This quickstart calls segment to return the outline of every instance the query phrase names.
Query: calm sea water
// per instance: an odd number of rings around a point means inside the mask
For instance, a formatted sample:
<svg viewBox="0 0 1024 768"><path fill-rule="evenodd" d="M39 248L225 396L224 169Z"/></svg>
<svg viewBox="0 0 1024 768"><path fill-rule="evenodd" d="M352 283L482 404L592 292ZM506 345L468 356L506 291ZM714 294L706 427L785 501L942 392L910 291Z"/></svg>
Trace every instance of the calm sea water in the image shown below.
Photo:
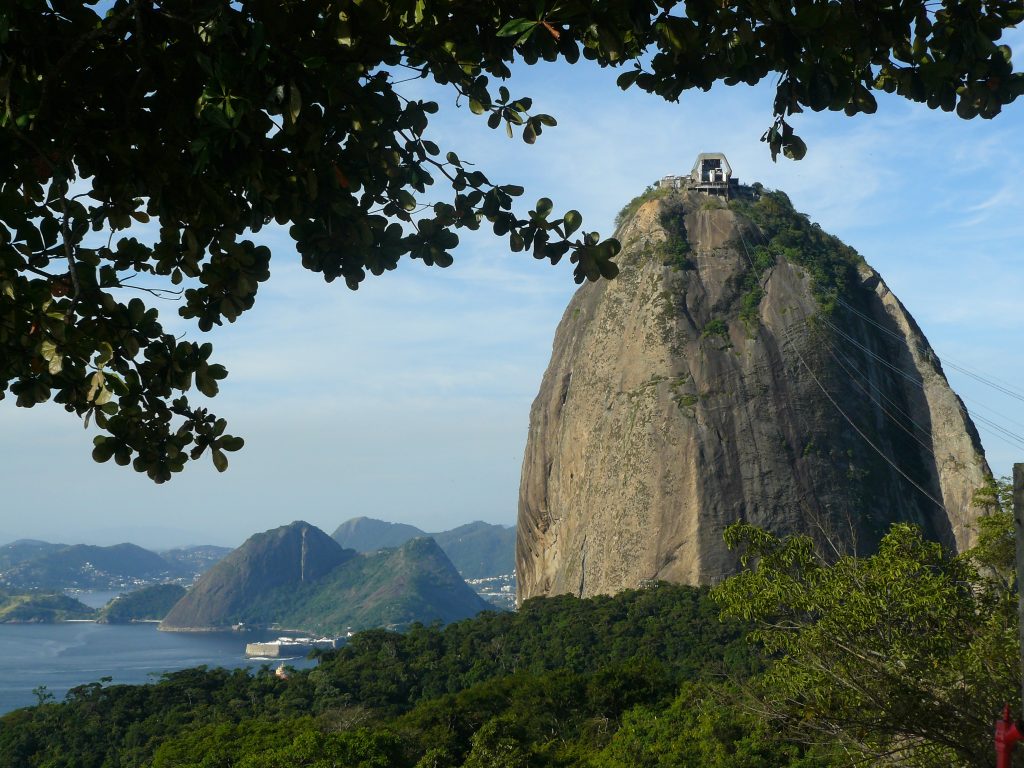
<svg viewBox="0 0 1024 768"><path fill-rule="evenodd" d="M257 668L267 661L250 661L243 656L246 642L271 638L273 633L250 635L238 633L181 633L159 632L154 624L107 625L71 622L58 624L0 625L0 713L37 702L31 690L43 684L59 701L70 688L111 676L114 683L144 683L152 681L164 672L201 665ZM301 658L286 662L296 668L313 664Z"/></svg>

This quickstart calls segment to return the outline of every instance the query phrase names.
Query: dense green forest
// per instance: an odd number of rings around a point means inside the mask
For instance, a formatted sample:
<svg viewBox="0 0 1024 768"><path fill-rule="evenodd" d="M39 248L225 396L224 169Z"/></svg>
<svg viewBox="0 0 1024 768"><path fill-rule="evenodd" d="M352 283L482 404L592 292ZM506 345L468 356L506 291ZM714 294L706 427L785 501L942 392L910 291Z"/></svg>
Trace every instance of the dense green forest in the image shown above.
<svg viewBox="0 0 1024 768"><path fill-rule="evenodd" d="M357 634L345 648L323 655L317 668L279 679L267 667L253 676L244 670L192 669L170 674L148 686L106 686L98 682L71 690L64 703L47 702L0 718L0 764L7 766L160 766L409 766L598 766L677 765L688 754L706 766L820 765L742 712L727 707L735 686L760 670L763 664L746 642L742 623L721 620L706 590L662 584L648 589L586 600L564 597L531 600L518 613L492 613L441 628L418 626L403 634L377 630Z"/></svg>

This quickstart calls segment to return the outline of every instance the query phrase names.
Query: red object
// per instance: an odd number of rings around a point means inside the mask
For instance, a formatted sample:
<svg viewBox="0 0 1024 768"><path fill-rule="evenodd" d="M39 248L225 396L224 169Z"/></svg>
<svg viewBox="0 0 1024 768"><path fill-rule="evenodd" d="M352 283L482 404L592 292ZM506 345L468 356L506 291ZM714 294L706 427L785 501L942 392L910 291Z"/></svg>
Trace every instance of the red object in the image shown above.
<svg viewBox="0 0 1024 768"><path fill-rule="evenodd" d="M1009 704L1004 707L1002 719L996 721L995 730L996 768L1011 768L1013 751L1017 743L1024 738L1024 734L1018 724L1010 718Z"/></svg>

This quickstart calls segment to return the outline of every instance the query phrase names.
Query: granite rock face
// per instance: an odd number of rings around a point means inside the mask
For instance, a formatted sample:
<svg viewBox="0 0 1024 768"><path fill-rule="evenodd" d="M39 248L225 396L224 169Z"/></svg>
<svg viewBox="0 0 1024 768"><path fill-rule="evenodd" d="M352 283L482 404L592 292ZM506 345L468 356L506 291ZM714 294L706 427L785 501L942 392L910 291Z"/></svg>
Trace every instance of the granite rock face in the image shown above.
<svg viewBox="0 0 1024 768"><path fill-rule="evenodd" d="M520 490L517 545L518 600L549 594L606 595L653 578L693 584L713 583L736 571L739 563L723 542L723 529L740 519L780 533L806 532L826 551L871 551L894 520L920 524L928 535L960 550L974 541L972 495L989 472L977 432L916 323L878 275L855 252L809 224L776 192L757 203L733 204L685 191L643 203L620 227L619 278L582 285L571 301L555 335L552 357L531 412ZM790 223L817 245L785 250Z"/></svg>

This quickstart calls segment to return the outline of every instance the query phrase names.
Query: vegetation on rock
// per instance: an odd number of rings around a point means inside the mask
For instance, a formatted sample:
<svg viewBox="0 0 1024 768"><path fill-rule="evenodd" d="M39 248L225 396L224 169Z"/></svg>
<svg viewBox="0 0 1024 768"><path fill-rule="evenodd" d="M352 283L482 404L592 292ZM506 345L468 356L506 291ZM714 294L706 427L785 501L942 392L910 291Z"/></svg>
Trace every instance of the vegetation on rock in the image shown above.
<svg viewBox="0 0 1024 768"><path fill-rule="evenodd" d="M882 279L857 253L798 213L783 193L753 187L731 203L705 207L709 196L684 189L646 203L620 231L628 234L618 284L586 284L575 293L554 335L551 358L532 407L520 488L517 584L520 598L565 592L583 596L620 590L651 578L698 583L715 582L739 569L738 557L727 549L721 535L738 517L782 535L801 533L864 554L872 553L893 522L920 525L926 537L963 550L974 544L973 522L981 511L970 500L989 472L978 434L919 327ZM653 244L681 242L684 234L694 269L680 272L655 257Z"/></svg>
<svg viewBox="0 0 1024 768"><path fill-rule="evenodd" d="M759 275L780 257L808 270L813 282L814 291L826 313L834 310L836 298L850 293L849 289L856 284L856 270L864 260L855 250L832 235L825 232L805 214L797 212L785 192L765 190L755 202L733 201L731 207L755 223L761 234L760 242L742 242L738 245L753 262L752 269ZM752 283L750 290L757 290Z"/></svg>

